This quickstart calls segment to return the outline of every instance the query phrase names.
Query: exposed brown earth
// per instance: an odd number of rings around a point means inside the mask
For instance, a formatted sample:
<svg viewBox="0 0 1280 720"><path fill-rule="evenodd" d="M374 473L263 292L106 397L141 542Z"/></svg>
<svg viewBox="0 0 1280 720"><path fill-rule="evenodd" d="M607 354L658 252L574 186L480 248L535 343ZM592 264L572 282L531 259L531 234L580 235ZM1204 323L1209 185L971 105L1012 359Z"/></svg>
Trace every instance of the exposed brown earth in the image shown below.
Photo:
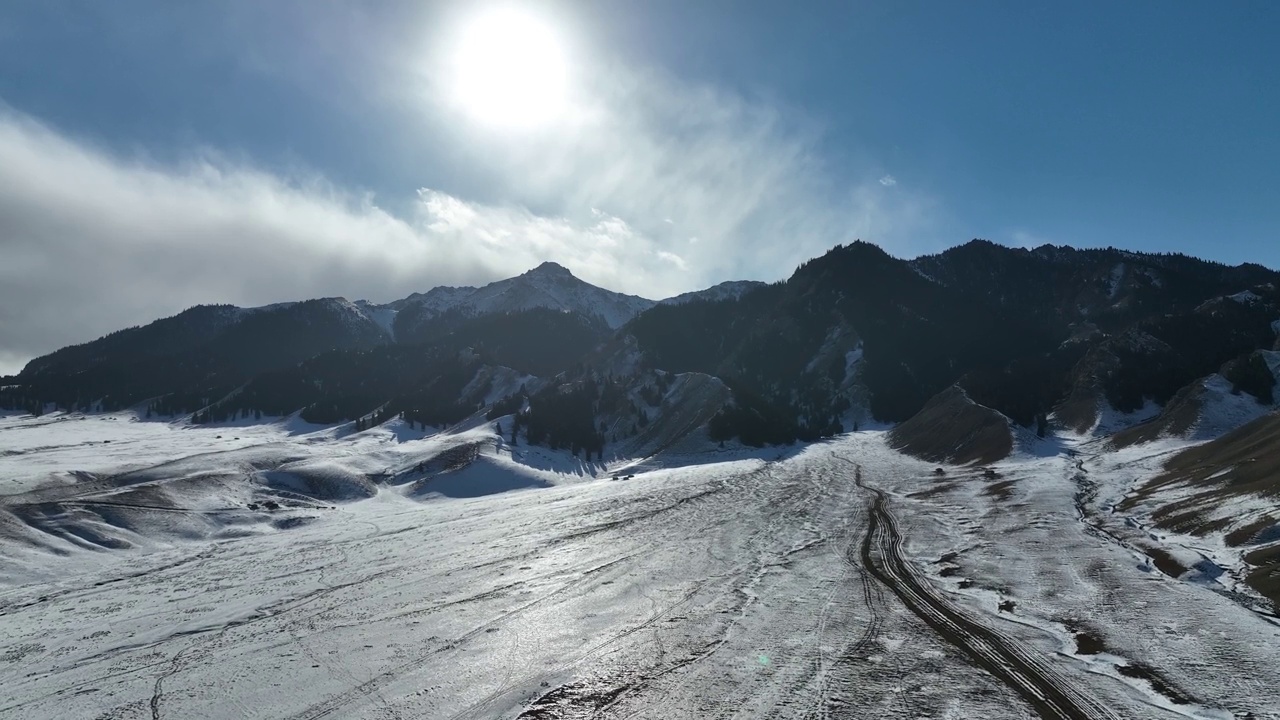
<svg viewBox="0 0 1280 720"><path fill-rule="evenodd" d="M929 401L920 412L894 429L889 436L890 444L897 450L931 461L959 464L995 462L1008 456L1013 451L1013 438L1007 418L998 412L974 402L957 386L953 386Z"/></svg>

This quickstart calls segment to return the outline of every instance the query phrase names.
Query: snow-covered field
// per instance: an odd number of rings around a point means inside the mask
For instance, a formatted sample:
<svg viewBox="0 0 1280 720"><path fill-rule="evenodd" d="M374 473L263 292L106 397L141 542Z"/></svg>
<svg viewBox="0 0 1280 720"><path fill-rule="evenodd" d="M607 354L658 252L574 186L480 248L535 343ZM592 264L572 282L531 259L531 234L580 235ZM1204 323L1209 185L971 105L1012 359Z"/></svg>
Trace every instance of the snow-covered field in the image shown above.
<svg viewBox="0 0 1280 720"><path fill-rule="evenodd" d="M0 417L0 718L734 718L1182 718L1280 717L1280 628L1208 581L1182 582L1157 572L1109 529L1097 508L1132 484L1135 474L1083 440L1039 447L997 467L997 479L956 467L937 477L933 467L886 449L881 432L862 432L800 449L719 452L639 465L589 465L562 454L504 444L486 424L461 433L429 435L396 424L359 434L289 422L210 428L116 416Z"/></svg>

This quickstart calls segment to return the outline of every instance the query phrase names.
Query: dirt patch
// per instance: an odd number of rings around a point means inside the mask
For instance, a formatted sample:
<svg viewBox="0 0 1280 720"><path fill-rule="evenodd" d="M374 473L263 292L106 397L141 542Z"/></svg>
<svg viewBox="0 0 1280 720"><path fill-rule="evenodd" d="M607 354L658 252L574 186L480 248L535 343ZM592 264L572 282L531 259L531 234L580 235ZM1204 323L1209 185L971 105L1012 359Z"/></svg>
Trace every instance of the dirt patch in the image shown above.
<svg viewBox="0 0 1280 720"><path fill-rule="evenodd" d="M598 712L611 704L632 686L626 684L614 685L599 681L590 681L567 684L553 689L534 700L524 712L517 716L518 720L563 720L571 718L586 718L595 717Z"/></svg>
<svg viewBox="0 0 1280 720"><path fill-rule="evenodd" d="M1149 548L1143 548L1143 552L1150 558L1156 568L1170 577L1174 578L1178 578L1187 572L1188 568L1179 563L1171 554L1164 550L1159 548Z"/></svg>
<svg viewBox="0 0 1280 720"><path fill-rule="evenodd" d="M983 495L995 497L999 500L1006 501L1012 497L1015 484L1015 480L1005 480L987 486L983 491Z"/></svg>
<svg viewBox="0 0 1280 720"><path fill-rule="evenodd" d="M952 482L940 483L928 489L908 494L907 497L914 499L923 499L933 497L950 491L956 488L959 484Z"/></svg>
<svg viewBox="0 0 1280 720"><path fill-rule="evenodd" d="M1176 503L1159 509L1152 514L1152 519L1156 521L1157 526L1177 533L1186 534L1204 535L1227 531L1233 523L1232 518L1223 518L1215 520L1208 520L1203 513L1196 509L1186 510L1186 504Z"/></svg>
<svg viewBox="0 0 1280 720"><path fill-rule="evenodd" d="M1096 635L1087 631L1080 631L1075 633L1074 638L1077 650L1077 654L1086 655L1094 655L1102 653L1107 649L1105 643Z"/></svg>
<svg viewBox="0 0 1280 720"><path fill-rule="evenodd" d="M1242 526L1226 534L1224 539L1228 546L1236 547L1253 544L1259 542L1262 536L1272 534L1271 530L1277 526L1277 520L1269 516L1264 516L1253 522ZM1280 539L1280 533L1275 533L1278 539Z"/></svg>
<svg viewBox="0 0 1280 720"><path fill-rule="evenodd" d="M1126 677L1144 680L1150 684L1154 690L1167 698L1175 704L1189 704L1194 701L1166 680L1152 668L1139 663L1129 663L1131 664L1117 666L1117 672Z"/></svg>
<svg viewBox="0 0 1280 720"><path fill-rule="evenodd" d="M1270 600L1276 610L1280 612L1280 545L1274 545L1247 554L1244 559L1252 565L1256 566L1246 577L1246 582L1261 594Z"/></svg>

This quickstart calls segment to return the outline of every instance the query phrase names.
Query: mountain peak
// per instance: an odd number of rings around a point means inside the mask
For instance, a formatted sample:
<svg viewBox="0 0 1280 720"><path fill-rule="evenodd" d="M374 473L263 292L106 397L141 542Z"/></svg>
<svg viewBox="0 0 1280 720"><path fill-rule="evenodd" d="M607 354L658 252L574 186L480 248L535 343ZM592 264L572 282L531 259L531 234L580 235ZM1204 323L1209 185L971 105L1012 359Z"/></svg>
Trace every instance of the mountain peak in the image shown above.
<svg viewBox="0 0 1280 720"><path fill-rule="evenodd" d="M546 261L524 274L526 275L553 277L571 278L575 277L570 270L555 262L551 261Z"/></svg>

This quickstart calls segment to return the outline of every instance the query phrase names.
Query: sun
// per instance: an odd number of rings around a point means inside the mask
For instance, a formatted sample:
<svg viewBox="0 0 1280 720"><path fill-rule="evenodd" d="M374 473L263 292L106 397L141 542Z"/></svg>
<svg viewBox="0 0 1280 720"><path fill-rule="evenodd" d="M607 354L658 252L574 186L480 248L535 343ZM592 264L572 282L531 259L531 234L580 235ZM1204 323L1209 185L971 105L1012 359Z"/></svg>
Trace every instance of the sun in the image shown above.
<svg viewBox="0 0 1280 720"><path fill-rule="evenodd" d="M544 20L519 8L507 7L492 10L473 19L462 31L455 58L455 99L464 111L478 121L491 125L513 127L531 127L545 124L562 113L567 101L568 64L562 42L551 25Z"/></svg>

